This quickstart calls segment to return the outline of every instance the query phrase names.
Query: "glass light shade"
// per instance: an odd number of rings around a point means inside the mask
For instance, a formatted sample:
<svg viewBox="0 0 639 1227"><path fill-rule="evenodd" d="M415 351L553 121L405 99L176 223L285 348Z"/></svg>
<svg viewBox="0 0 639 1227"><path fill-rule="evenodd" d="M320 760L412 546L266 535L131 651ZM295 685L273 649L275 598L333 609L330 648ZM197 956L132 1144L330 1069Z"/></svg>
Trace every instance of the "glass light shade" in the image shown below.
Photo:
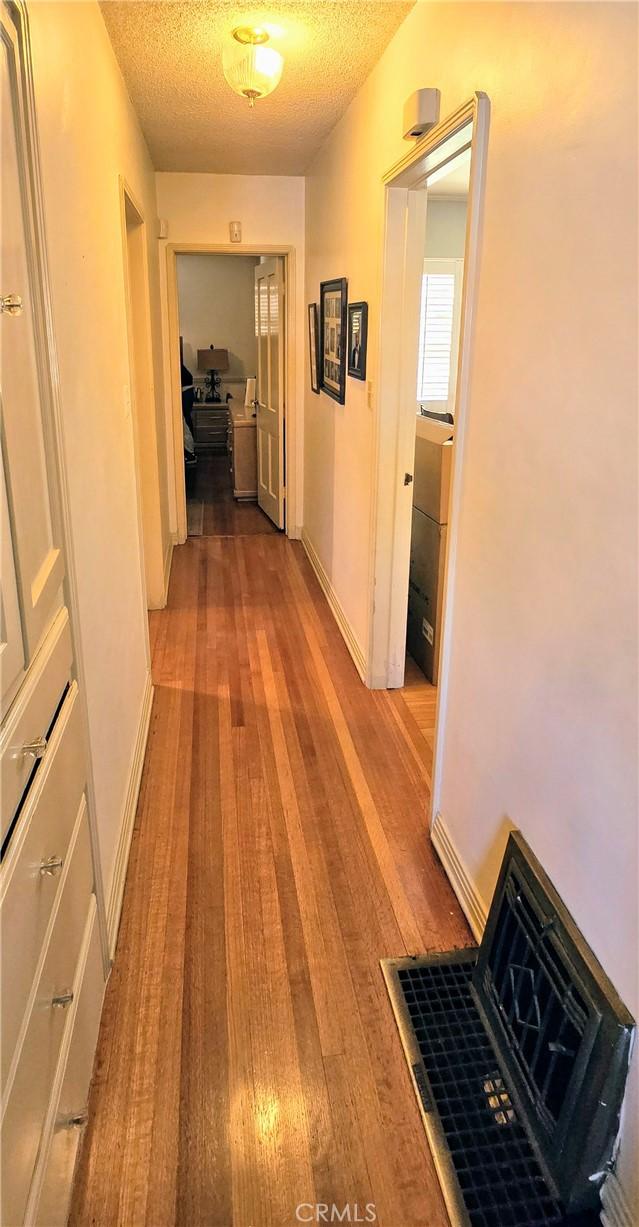
<svg viewBox="0 0 639 1227"><path fill-rule="evenodd" d="M278 86L283 70L283 57L276 49L266 46L234 42L224 48L222 56L223 73L228 83L234 91L248 99L251 106L259 99L268 95Z"/></svg>

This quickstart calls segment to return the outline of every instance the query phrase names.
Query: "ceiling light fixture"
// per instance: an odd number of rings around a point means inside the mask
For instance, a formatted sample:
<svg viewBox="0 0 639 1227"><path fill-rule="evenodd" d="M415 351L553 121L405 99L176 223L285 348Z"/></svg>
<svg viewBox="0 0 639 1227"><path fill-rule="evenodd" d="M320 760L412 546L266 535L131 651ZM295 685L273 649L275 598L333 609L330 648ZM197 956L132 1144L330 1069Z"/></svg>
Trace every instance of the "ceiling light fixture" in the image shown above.
<svg viewBox="0 0 639 1227"><path fill-rule="evenodd" d="M248 99L250 107L254 107L255 101L272 93L279 83L283 69L283 58L279 51L265 45L271 37L265 28L257 27L238 27L232 31L233 42L224 47L222 57L223 72L228 83L235 92Z"/></svg>

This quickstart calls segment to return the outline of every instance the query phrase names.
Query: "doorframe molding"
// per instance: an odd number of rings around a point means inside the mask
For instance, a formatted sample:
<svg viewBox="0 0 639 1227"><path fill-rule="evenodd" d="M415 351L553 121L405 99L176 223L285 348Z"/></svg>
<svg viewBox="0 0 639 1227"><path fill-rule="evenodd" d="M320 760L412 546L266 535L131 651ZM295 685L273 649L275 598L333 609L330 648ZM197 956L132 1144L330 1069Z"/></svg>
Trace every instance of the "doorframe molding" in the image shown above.
<svg viewBox="0 0 639 1227"><path fill-rule="evenodd" d="M442 640L437 702L430 821L439 810L455 599L459 518L469 408L472 347L478 290L486 162L491 105L486 94L479 92L424 136L383 175L385 206L380 334L379 410L373 456L371 547L369 562L369 651L367 684L372 687L397 687L403 685L410 543L411 496L402 499L404 472L414 472L414 374L417 368L418 310L426 213L426 178L436 165L436 152L459 133L461 142L463 130L472 123L471 155L457 386L457 402L442 613Z"/></svg>
<svg viewBox="0 0 639 1227"><path fill-rule="evenodd" d="M297 440L301 429L303 406L296 403L296 249L291 245L190 243L176 241L166 243L166 295L167 309L166 328L169 350L170 376L169 394L172 473L168 478L174 482L177 524L176 537L179 544L187 539L186 496L183 457L181 390L179 363L179 311L177 281L177 256L183 254L219 254L241 256L281 256L284 262L285 332L286 359L285 364L285 463L284 484L286 492L285 532L290 538L298 535L300 506L299 489L301 477L297 463Z"/></svg>
<svg viewBox="0 0 639 1227"><path fill-rule="evenodd" d="M31 236L35 260L34 297L39 358L46 355L47 377L43 384L44 427L48 437L50 453L48 458L54 477L51 491L54 515L57 519L65 556L64 595L69 614L73 646L74 670L79 685L79 706L85 746L87 809L94 870L94 887L105 977L110 969L110 964L104 890L97 820L97 805L91 746L84 647L82 637L70 489L64 442L65 434L60 378L54 323L41 166L41 160L28 9L25 0L2 0L15 27L20 51L19 61L25 113L23 117L24 133L23 152L29 179L29 195L32 203Z"/></svg>
<svg viewBox="0 0 639 1227"><path fill-rule="evenodd" d="M147 350L146 358L149 364L150 394L154 407L154 431L153 444L158 462L157 497L161 499L157 429L157 412L155 387L153 383L153 343L151 323L151 301L149 280L147 224L142 205L125 177L120 174L118 178L122 251L129 380L129 401L132 447L134 459L136 494L136 511L138 531L138 547L145 627L145 648L147 668L151 670L151 661L148 616L149 609L163 608L166 603L167 587L165 583L165 557L160 539L158 546L162 576L156 576L157 589L150 601L146 575L148 562L145 551L151 544L145 540L145 525L142 487L141 448L141 413L137 397L137 384L132 292L130 269L127 204L133 212L141 232L144 274L142 293L144 312L144 343ZM161 522L160 510L158 506L158 530Z"/></svg>

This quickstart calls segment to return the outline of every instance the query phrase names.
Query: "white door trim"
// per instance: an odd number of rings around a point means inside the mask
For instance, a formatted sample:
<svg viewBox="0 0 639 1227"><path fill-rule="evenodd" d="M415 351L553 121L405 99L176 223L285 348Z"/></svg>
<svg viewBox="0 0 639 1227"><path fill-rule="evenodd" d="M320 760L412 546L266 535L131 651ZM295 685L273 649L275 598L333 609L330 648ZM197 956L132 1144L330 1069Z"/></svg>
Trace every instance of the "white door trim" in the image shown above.
<svg viewBox="0 0 639 1227"><path fill-rule="evenodd" d="M164 608L168 593L165 578L160 535L159 505L156 518L150 514L150 509L145 510L142 488L143 482L141 452L142 448L154 449L157 458L157 439L155 417L155 390L153 382L153 362L150 291L148 274L147 225L142 206L126 179L120 174L119 181L120 215L129 373L129 401L132 451L134 458L140 573L144 607L145 647L147 667L150 673L151 660L148 618L148 609ZM136 225L140 230L140 240L143 253L142 285L132 286L131 275L127 207L134 216ZM142 337L135 335L133 293L140 294L144 321ZM153 410L152 430L149 430L148 407L138 404L138 383L148 388ZM158 472L158 502L161 497ZM148 580L149 575L153 581L151 590ZM141 378L135 373L139 366ZM147 408L147 421L143 412Z"/></svg>
<svg viewBox="0 0 639 1227"><path fill-rule="evenodd" d="M462 318L457 385L457 405L443 606L443 625L433 766L432 815L437 812L443 755L456 575L457 539L469 397L472 336L477 297L483 201L490 104L486 94L479 93L420 140L384 177L386 203L380 337L379 411L373 465L373 525L369 573L369 653L367 682L370 687L395 687L403 684L412 499L410 485L404 497L404 474L413 472L415 424L415 374L417 367L419 288L421 278L426 201L425 178L437 163L437 151L445 143L472 124L471 165L467 220Z"/></svg>
<svg viewBox="0 0 639 1227"><path fill-rule="evenodd" d="M167 331L170 367L170 402L173 446L169 458L172 463L169 481L173 480L175 488L177 521L176 538L182 544L187 538L186 497L183 457L181 386L179 363L179 321L177 279L177 254L215 254L267 256L274 255L282 257L284 264L285 326L285 366L286 438L284 484L286 491L286 536L296 537L300 511L298 492L301 476L297 470L297 438L301 430L303 406L297 404L296 389L296 253L293 246L261 244L214 244L173 242L166 245L167 311Z"/></svg>

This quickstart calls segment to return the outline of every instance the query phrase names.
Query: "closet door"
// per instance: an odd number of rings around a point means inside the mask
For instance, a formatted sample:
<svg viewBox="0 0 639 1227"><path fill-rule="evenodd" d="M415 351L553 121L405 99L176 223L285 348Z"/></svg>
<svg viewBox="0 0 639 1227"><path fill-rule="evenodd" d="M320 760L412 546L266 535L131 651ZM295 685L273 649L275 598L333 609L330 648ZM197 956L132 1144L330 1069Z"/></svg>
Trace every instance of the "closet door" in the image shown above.
<svg viewBox="0 0 639 1227"><path fill-rule="evenodd" d="M0 286L0 383L2 398L2 435L19 599L27 657L31 659L62 603L63 557L51 498L47 454L52 455L51 441L46 437L45 424L49 417L41 402L48 397L48 365L45 359L44 315L39 295L35 261L36 243L27 170L20 152L28 146L18 76L18 61L10 30L3 21L0 110L2 156Z"/></svg>

